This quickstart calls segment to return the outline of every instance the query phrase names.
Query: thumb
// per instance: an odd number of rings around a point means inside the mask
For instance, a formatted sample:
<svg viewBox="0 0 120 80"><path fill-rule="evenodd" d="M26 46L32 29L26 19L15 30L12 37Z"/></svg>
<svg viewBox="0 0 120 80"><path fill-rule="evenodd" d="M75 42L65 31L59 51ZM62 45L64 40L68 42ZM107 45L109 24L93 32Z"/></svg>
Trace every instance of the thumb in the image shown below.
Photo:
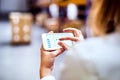
<svg viewBox="0 0 120 80"><path fill-rule="evenodd" d="M58 56L64 52L65 50L62 48L55 50L53 54L57 57Z"/></svg>

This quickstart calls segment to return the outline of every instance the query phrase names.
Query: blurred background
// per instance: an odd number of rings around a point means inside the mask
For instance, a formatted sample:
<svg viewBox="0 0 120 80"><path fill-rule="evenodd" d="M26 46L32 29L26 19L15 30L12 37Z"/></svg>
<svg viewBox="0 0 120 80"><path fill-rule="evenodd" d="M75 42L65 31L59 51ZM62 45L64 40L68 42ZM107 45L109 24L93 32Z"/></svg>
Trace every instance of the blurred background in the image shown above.
<svg viewBox="0 0 120 80"><path fill-rule="evenodd" d="M0 80L40 80L39 75L40 57L40 53L39 49L42 42L41 38L41 34L44 33L48 32L52 30L55 32L62 32L62 29L66 28L71 27L79 29L83 32L85 38L87 37L86 34L86 27L85 25L87 16L89 12L90 2L90 0L0 0ZM52 74L56 74L57 73L56 71Z"/></svg>

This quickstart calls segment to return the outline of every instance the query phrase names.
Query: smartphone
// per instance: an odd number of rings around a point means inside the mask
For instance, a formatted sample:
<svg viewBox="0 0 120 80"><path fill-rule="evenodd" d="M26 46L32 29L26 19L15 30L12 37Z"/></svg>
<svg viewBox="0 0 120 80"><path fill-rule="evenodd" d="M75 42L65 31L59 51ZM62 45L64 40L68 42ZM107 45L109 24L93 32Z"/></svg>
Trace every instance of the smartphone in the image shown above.
<svg viewBox="0 0 120 80"><path fill-rule="evenodd" d="M73 37L73 34L71 33L43 33L42 36L43 48L46 50L55 50L60 48L62 47L58 45L59 40L60 42L59 38L66 37ZM72 44L72 41L68 40L64 40L61 42L63 42L69 46L72 46L73 42Z"/></svg>

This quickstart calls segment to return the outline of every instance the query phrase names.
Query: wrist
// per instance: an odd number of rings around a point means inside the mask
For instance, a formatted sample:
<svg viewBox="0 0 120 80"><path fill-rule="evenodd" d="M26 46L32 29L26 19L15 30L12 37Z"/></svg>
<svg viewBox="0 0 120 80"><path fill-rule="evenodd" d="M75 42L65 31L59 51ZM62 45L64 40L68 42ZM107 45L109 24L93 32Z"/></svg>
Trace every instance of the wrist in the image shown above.
<svg viewBox="0 0 120 80"><path fill-rule="evenodd" d="M41 67L40 70L40 78L42 78L46 76L48 76L52 74L52 70L49 68Z"/></svg>

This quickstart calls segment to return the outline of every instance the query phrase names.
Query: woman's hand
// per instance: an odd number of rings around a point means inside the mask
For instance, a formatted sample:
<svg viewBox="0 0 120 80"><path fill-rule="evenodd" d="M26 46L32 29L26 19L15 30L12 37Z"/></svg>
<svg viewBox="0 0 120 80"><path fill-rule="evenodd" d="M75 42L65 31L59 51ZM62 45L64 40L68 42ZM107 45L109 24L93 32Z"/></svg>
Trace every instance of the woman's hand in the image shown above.
<svg viewBox="0 0 120 80"><path fill-rule="evenodd" d="M62 42L57 43L61 46L63 47L61 48L56 50L50 51L48 51L44 50L44 49L42 45L40 50L41 52L41 61L40 74L40 78L42 78L46 76L51 75L54 63L56 57L61 54L66 50L70 48L65 44ZM65 32L72 32L73 33L75 37L68 37L60 38L60 40L70 40L76 42L81 41L83 37L81 31L77 29L72 28L68 28L63 30ZM54 32L49 32L52 33Z"/></svg>
<svg viewBox="0 0 120 80"><path fill-rule="evenodd" d="M82 33L80 30L73 28L67 28L62 31L64 32L69 32L73 33L74 37L68 37L60 38L60 40L70 40L76 42L78 42L84 40Z"/></svg>
<svg viewBox="0 0 120 80"><path fill-rule="evenodd" d="M46 76L51 75L54 63L56 57L64 52L64 50L65 49L61 48L57 50L51 51L47 51L43 49L43 45L40 50L41 52L41 61L40 74L40 78L42 78Z"/></svg>
<svg viewBox="0 0 120 80"><path fill-rule="evenodd" d="M70 32L74 34L74 37L65 37L58 39L62 41L63 40L70 40L74 42L77 42L85 40L84 39L81 31L77 29L73 28L67 28L62 31L64 32ZM57 43L65 49L65 50L69 49L69 46L62 42Z"/></svg>

